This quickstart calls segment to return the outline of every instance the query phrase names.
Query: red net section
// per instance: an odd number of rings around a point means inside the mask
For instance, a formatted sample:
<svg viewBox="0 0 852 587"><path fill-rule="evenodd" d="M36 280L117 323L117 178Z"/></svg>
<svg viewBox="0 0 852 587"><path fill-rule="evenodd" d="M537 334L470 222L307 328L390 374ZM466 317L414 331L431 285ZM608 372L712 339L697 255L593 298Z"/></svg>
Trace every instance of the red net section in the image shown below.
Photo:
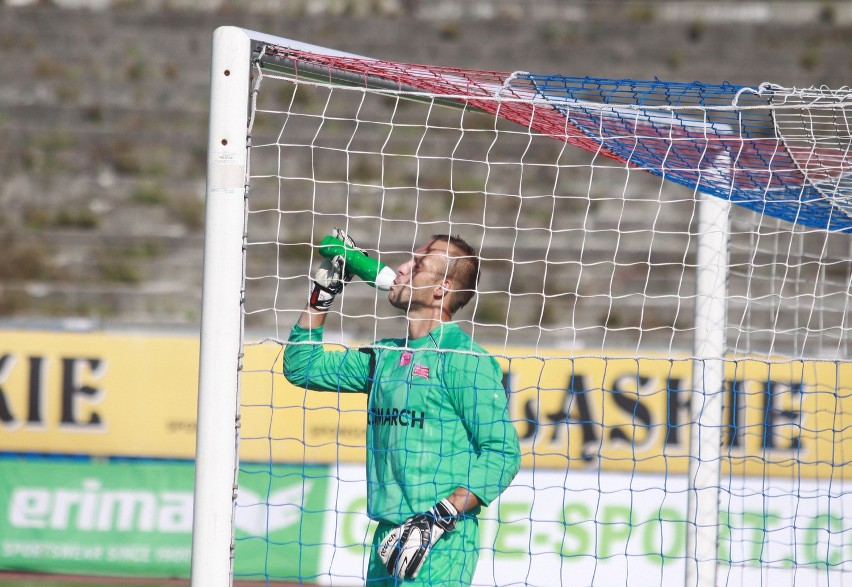
<svg viewBox="0 0 852 587"><path fill-rule="evenodd" d="M401 92L421 92L456 100L461 104L485 111L521 125L535 132L567 142L572 145L623 162L627 160L609 149L598 140L589 137L588 133L575 124L561 111L543 100L535 101L537 91L530 81L507 72L476 70L408 64L363 58L331 56L276 47L269 47L266 54L291 62L298 79L301 68L311 71L310 79L316 80L318 68L327 71L328 81L333 81L340 71L348 73L347 82L352 83L358 76L366 87L375 87L375 80L381 80L383 87Z"/></svg>

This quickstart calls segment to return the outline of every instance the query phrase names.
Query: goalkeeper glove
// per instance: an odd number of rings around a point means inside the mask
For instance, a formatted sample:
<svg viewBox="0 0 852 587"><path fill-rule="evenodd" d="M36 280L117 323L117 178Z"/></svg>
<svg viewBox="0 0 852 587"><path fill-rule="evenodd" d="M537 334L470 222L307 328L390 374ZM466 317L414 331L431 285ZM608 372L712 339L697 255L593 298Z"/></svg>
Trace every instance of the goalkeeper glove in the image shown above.
<svg viewBox="0 0 852 587"><path fill-rule="evenodd" d="M459 513L447 499L443 499L427 512L415 515L390 532L380 545L378 554L389 574L400 579L414 579L421 568L432 547L443 534L454 529Z"/></svg>
<svg viewBox="0 0 852 587"><path fill-rule="evenodd" d="M351 280L352 274L346 270L345 261L342 255L338 255L331 259L324 259L312 278L308 304L313 308L324 311L328 310L332 304L336 295L342 292L344 285ZM358 249L353 240L342 230L334 227L333 236L343 241L348 248Z"/></svg>

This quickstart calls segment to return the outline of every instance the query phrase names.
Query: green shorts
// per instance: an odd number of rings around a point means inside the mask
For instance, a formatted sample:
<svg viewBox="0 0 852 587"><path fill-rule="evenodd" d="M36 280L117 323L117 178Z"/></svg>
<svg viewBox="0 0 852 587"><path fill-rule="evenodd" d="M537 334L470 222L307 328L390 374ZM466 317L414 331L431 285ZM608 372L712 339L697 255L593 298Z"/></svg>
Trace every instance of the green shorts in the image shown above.
<svg viewBox="0 0 852 587"><path fill-rule="evenodd" d="M407 581L396 579L390 575L378 556L378 548L385 536L396 526L384 522L380 522L373 536L370 558L367 573L367 587L405 585L442 585L447 586L470 585L472 580L478 559L478 520L474 517L461 518L452 532L444 534L434 545L415 579Z"/></svg>

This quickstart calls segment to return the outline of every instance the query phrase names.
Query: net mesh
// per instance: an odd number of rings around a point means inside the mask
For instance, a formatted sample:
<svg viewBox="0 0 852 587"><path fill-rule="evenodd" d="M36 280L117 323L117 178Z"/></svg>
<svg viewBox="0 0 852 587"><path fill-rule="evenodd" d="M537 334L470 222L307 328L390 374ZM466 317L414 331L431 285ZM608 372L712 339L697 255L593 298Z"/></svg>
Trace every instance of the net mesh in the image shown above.
<svg viewBox="0 0 852 587"><path fill-rule="evenodd" d="M341 227L372 255L394 268L433 233L461 234L481 253L482 275L477 297L456 319L500 361L523 454L523 469L510 489L483 514L478 584L681 584L691 555L684 552L689 461L721 463L718 563L722 584L780 580L794 585L848 579L852 564L844 521L850 496L843 466L850 441L850 254L848 93L811 90L579 78L471 71L311 54L268 45L256 65L245 239L245 364L242 376L241 485L251 488L237 504L237 520L265 507L266 522L237 532L236 576L362 585L372 526L363 513L366 399L296 390L281 375L281 348L307 297L311 268L318 264L317 244L334 227ZM731 200L725 372L720 454L689 454L696 264L696 220L699 192ZM385 294L356 281L345 288L329 314L325 339L333 348L352 349L406 331L405 318L386 305ZM241 543L265 542L263 560L240 559Z"/></svg>
<svg viewBox="0 0 852 587"><path fill-rule="evenodd" d="M300 65L311 71L336 71L350 73L349 83L368 85L372 77L387 80L401 89L414 89L442 96L454 96L468 104L566 142L666 177L671 181L733 201L745 207L805 225L840 230L852 230L850 207L850 125L846 115L850 102L850 91L800 90L765 84L755 88L715 84L585 78L517 72L512 74L417 66L373 60L333 57L273 48L270 53L293 65L297 75Z"/></svg>

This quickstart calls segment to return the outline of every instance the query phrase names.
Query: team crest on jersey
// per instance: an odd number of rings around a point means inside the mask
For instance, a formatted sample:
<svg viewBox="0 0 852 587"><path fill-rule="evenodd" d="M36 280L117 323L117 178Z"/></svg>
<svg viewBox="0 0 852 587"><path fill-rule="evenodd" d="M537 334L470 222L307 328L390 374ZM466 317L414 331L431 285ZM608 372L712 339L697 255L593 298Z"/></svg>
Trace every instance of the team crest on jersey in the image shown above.
<svg viewBox="0 0 852 587"><path fill-rule="evenodd" d="M413 376L421 377L427 379L429 379L430 370L429 366L424 365L420 364L415 364L412 371Z"/></svg>
<svg viewBox="0 0 852 587"><path fill-rule="evenodd" d="M413 356L413 353L407 351L402 353L399 363L399 366L404 366L409 365L411 361Z"/></svg>

